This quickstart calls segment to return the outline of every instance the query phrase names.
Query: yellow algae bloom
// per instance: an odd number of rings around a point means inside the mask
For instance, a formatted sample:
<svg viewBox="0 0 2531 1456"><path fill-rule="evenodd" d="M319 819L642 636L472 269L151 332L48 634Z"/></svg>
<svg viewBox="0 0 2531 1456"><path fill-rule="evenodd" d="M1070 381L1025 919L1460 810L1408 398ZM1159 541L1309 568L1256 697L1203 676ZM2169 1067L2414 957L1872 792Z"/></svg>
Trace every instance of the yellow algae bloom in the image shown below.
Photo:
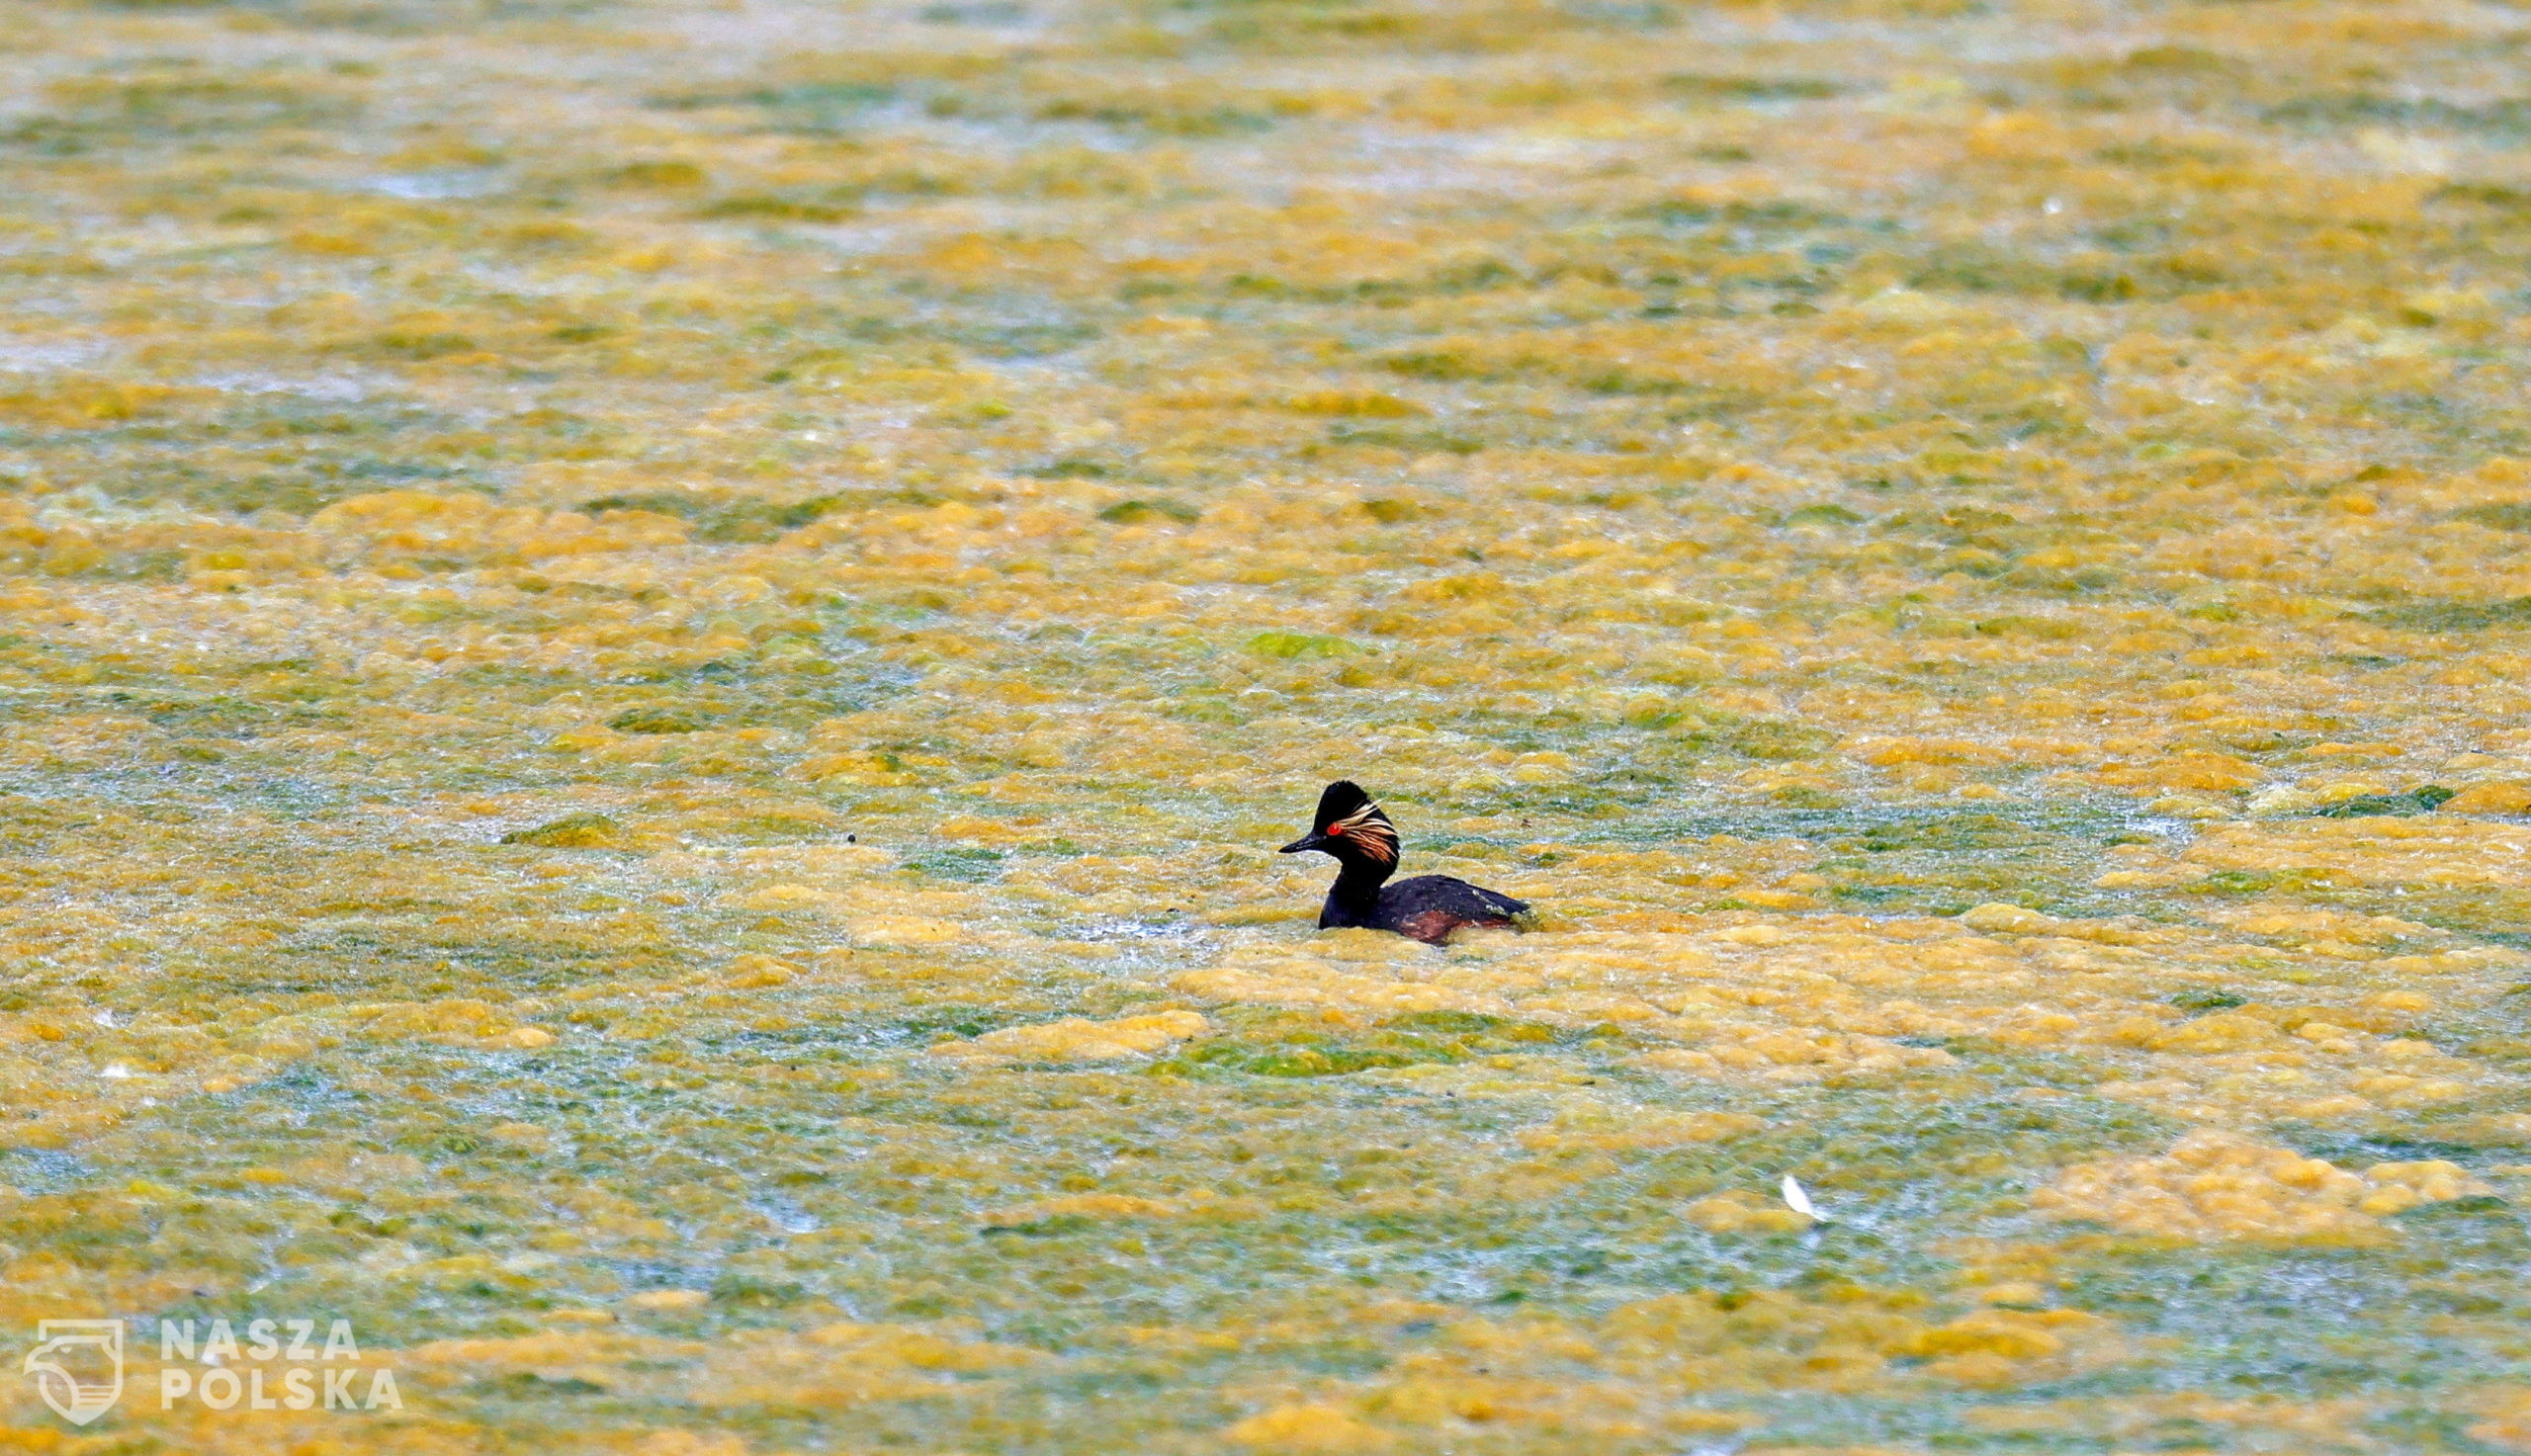
<svg viewBox="0 0 2531 1456"><path fill-rule="evenodd" d="M1222 1431L1223 1438L1240 1446L1265 1451L1335 1453L1383 1451L1395 1445L1395 1437L1338 1408L1320 1405L1277 1407L1243 1419Z"/></svg>
<svg viewBox="0 0 2531 1456"><path fill-rule="evenodd" d="M1198 1013L1183 1010L1099 1021L1074 1017L1039 1025L1005 1028L965 1041L934 1046L930 1055L965 1062L1098 1062L1146 1056L1204 1033L1210 1024Z"/></svg>
<svg viewBox="0 0 2531 1456"><path fill-rule="evenodd" d="M2189 1240L2324 1241L2377 1234L2383 1218L2424 1204L2490 1193L2492 1189L2450 1161L2382 1162L2358 1174L2271 1144L2212 1131L2192 1134L2158 1156L2076 1164L2031 1196L2034 1206L2053 1218L2095 1220L2126 1232Z"/></svg>
<svg viewBox="0 0 2531 1456"><path fill-rule="evenodd" d="M1812 1227L1815 1217L1747 1191L1736 1190L1697 1200L1685 1209L1685 1216L1698 1226L1719 1234L1797 1232Z"/></svg>

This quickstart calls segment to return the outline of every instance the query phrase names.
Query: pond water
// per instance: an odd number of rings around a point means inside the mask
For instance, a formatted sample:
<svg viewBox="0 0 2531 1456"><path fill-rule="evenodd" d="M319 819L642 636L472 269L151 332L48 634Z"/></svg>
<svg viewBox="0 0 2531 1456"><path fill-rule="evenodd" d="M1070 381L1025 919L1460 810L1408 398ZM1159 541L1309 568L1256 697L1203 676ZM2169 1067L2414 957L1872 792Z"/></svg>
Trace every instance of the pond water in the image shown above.
<svg viewBox="0 0 2531 1456"><path fill-rule="evenodd" d="M22 1360L47 1318L127 1321L127 1397L82 1428L0 1381L0 1449L53 1452L1053 1453L1956 1451L2467 1452L2531 1449L2531 1309L2520 1284L2531 1174L2531 574L2522 12L2468 4L1047 0L954 6L830 0L0 0L0 1356ZM1450 873L1533 902L1540 925L1438 946L1313 925L1331 864L1276 852L1340 776L1381 798L1413 873ZM162 1322L348 1321L395 1408L295 1411L163 1398Z"/></svg>

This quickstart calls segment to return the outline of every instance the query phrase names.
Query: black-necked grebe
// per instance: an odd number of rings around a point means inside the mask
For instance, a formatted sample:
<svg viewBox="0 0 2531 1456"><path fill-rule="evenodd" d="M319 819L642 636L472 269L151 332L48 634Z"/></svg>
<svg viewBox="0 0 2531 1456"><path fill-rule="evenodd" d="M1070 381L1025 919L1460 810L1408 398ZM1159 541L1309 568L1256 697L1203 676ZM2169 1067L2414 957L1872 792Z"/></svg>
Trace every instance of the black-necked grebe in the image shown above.
<svg viewBox="0 0 2531 1456"><path fill-rule="evenodd" d="M1529 904L1451 877L1425 876L1389 883L1396 869L1400 850L1397 830L1376 803L1353 781L1338 781L1324 790L1311 834L1280 847L1283 854L1317 850L1337 859L1342 869L1327 898L1318 923L1320 928L1364 927L1391 931L1430 944L1442 945L1453 932L1465 926L1527 928L1531 918Z"/></svg>

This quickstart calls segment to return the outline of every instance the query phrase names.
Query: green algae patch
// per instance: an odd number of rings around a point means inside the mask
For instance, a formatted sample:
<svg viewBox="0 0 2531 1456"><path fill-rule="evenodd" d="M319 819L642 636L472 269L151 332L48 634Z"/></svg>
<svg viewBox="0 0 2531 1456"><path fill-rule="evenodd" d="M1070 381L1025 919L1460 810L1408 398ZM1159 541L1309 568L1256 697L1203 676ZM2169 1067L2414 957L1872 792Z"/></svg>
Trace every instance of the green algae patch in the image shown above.
<svg viewBox="0 0 2531 1456"><path fill-rule="evenodd" d="M649 708L639 708L629 710L610 719L607 726L618 732L648 734L677 734L698 732L710 726L709 721L700 717L671 710Z"/></svg>
<svg viewBox="0 0 2531 1456"><path fill-rule="evenodd" d="M1170 1059L1152 1064L1149 1072L1162 1075L1298 1077L1341 1076L1371 1070L1453 1065L1477 1058L1531 1051L1564 1038L1555 1027L1475 1013L1445 1010L1406 1013L1361 1028L1331 1028L1322 1020L1290 1015L1246 1015L1229 1018L1237 1034L1193 1044Z"/></svg>
<svg viewBox="0 0 2531 1456"><path fill-rule="evenodd" d="M1274 631L1254 635L1243 643L1246 650L1260 656L1283 660L1344 657L1364 653L1368 649L1344 638L1329 635Z"/></svg>
<svg viewBox="0 0 2531 1456"><path fill-rule="evenodd" d="M1191 525L1201 519L1201 513L1196 507L1173 498L1127 499L1101 508L1097 513L1098 519L1114 524L1131 525L1166 520L1180 525Z"/></svg>
<svg viewBox="0 0 2531 1456"><path fill-rule="evenodd" d="M500 838L500 843L548 848L613 848L622 846L626 838L624 826L614 817L594 813L582 813L567 815L527 828L506 832Z"/></svg>

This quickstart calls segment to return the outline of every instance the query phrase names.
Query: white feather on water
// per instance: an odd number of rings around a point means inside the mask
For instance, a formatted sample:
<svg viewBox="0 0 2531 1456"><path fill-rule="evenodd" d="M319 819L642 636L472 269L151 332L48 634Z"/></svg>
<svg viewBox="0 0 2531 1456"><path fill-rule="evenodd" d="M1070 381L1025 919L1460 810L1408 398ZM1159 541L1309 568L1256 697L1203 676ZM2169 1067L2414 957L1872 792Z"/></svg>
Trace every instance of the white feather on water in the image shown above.
<svg viewBox="0 0 2531 1456"><path fill-rule="evenodd" d="M1795 1212L1824 1223L1825 1217L1818 1213L1806 1192L1794 1177L1789 1174L1782 1179L1782 1194L1784 1202Z"/></svg>

